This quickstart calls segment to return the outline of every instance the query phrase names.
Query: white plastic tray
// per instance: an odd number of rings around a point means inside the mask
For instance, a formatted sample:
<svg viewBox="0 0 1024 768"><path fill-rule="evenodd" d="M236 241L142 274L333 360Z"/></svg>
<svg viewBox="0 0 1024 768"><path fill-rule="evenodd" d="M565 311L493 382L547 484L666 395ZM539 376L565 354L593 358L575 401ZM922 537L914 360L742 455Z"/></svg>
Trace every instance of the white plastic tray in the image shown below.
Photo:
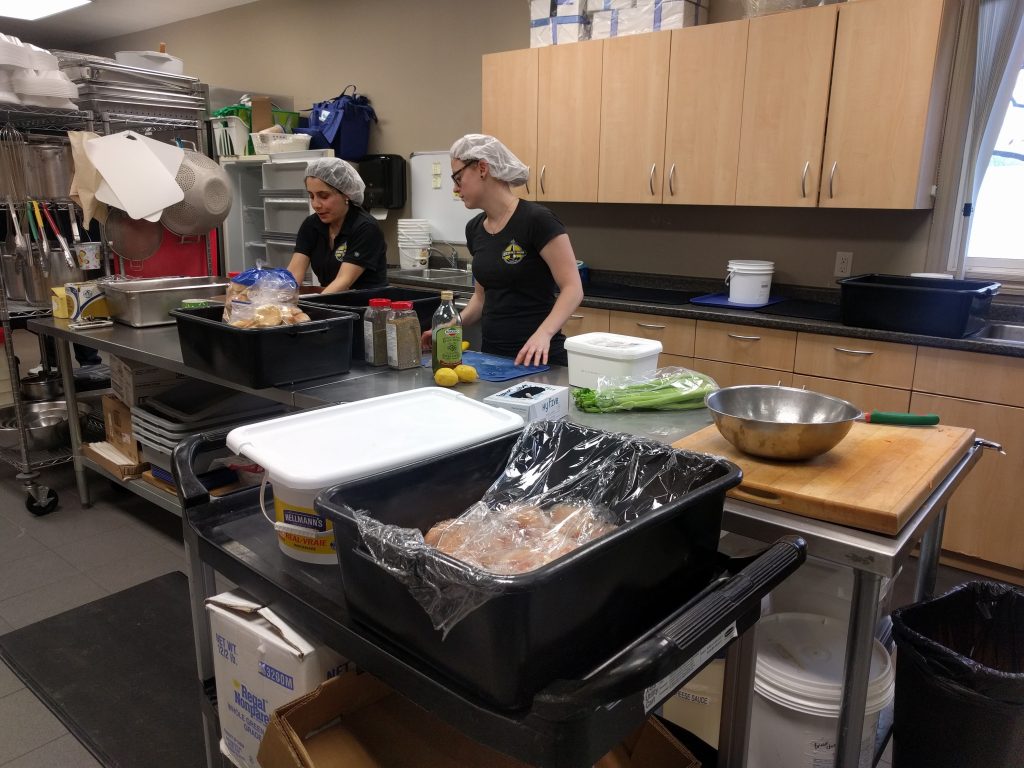
<svg viewBox="0 0 1024 768"><path fill-rule="evenodd" d="M521 429L524 423L521 416L471 399L459 393L437 388L424 388L287 416L237 428L227 435L227 445L234 453L246 456L265 468L275 480L295 489L308 490L322 489L343 481L354 480L437 456Z"/></svg>

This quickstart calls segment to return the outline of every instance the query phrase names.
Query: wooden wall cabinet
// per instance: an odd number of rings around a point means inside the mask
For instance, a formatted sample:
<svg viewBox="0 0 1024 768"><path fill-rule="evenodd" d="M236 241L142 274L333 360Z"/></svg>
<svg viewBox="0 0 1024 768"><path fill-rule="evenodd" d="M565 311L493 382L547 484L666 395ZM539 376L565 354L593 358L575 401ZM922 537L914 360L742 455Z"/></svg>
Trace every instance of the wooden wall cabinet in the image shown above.
<svg viewBox="0 0 1024 768"><path fill-rule="evenodd" d="M524 199L537 200L537 184L538 74L539 60L538 49L525 49L484 55L482 67L482 132L497 137L524 163L530 167L529 183L513 190Z"/></svg>
<svg viewBox="0 0 1024 768"><path fill-rule="evenodd" d="M570 202L596 202L598 198L598 179L603 58L603 40L553 46L539 49L539 73L537 119L537 199Z"/></svg>

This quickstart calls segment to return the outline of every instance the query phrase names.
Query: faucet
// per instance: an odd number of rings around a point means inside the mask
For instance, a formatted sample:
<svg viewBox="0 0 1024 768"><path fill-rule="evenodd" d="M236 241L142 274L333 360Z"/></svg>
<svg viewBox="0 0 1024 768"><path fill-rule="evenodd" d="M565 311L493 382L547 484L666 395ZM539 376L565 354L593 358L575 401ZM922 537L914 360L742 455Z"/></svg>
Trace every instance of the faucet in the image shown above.
<svg viewBox="0 0 1024 768"><path fill-rule="evenodd" d="M430 246L428 249L428 267L429 265L429 259L430 253L435 253L447 260L447 261L451 269L459 269L458 260L458 250L453 246L448 246L452 249L448 255L443 254L439 249Z"/></svg>

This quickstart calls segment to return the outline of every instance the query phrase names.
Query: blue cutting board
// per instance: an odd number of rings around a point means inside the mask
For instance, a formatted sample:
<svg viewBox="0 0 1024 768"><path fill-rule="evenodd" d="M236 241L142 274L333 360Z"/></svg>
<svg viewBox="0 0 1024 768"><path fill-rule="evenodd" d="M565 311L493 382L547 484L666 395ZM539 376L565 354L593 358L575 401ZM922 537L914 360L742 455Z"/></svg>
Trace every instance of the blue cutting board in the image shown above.
<svg viewBox="0 0 1024 768"><path fill-rule="evenodd" d="M476 369L480 379L491 382L500 382L534 374L549 370L551 366L545 365L534 366L514 365L514 359L491 354L468 350L462 353L463 363L472 366ZM431 367L431 357L427 355L421 360L424 367Z"/></svg>
<svg viewBox="0 0 1024 768"><path fill-rule="evenodd" d="M729 301L727 293L717 293L691 298L690 303L701 305L733 308L740 309L755 309L784 301L784 297L776 296L770 296L767 302L755 304L740 304Z"/></svg>

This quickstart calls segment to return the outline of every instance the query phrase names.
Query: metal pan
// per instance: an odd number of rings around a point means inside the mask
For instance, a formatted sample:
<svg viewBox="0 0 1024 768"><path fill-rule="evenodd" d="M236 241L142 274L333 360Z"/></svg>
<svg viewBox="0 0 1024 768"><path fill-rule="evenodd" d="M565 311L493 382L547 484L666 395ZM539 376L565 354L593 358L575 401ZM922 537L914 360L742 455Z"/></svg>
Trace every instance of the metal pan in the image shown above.
<svg viewBox="0 0 1024 768"><path fill-rule="evenodd" d="M130 261L142 261L151 257L158 251L163 237L164 227L158 222L152 222L142 219L134 219L120 209L110 208L105 226L108 239L114 252L123 259Z"/></svg>

